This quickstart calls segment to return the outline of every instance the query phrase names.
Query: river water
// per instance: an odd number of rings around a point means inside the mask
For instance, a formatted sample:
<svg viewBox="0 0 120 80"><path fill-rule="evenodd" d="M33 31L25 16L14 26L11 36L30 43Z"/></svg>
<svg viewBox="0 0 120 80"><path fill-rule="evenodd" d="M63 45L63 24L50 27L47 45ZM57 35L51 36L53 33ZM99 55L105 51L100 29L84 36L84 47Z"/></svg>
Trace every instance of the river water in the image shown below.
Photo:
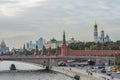
<svg viewBox="0 0 120 80"><path fill-rule="evenodd" d="M65 74L61 74L56 72L47 72L41 69L44 69L42 67L38 67L38 66L27 63L18 62L10 61L0 61L0 80L73 80L73 79L69 77L64 75ZM9 68L11 64L15 64L16 68L19 70L40 70L38 71L29 72L31 71L20 72L12 71L13 72L8 72L9 70Z"/></svg>

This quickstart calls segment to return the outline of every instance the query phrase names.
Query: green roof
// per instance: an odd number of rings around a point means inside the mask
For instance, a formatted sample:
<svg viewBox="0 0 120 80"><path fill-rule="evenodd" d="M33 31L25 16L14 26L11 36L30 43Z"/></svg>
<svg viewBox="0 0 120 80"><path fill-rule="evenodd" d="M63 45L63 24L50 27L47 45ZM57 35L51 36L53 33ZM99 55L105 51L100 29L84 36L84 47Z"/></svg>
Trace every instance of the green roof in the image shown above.
<svg viewBox="0 0 120 80"><path fill-rule="evenodd" d="M56 43L58 41L54 38L49 41L52 43Z"/></svg>

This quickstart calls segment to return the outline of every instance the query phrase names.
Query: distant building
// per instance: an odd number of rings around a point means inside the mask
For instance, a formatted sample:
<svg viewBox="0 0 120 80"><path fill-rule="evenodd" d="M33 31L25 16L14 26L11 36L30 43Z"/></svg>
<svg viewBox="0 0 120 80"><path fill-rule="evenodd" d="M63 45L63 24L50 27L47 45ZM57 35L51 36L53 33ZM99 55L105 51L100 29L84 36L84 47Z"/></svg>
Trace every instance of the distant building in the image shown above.
<svg viewBox="0 0 120 80"><path fill-rule="evenodd" d="M99 38L99 42L101 43L110 42L111 41L109 36L107 34L105 37L104 32L104 30L101 30L101 36Z"/></svg>
<svg viewBox="0 0 120 80"><path fill-rule="evenodd" d="M63 42L62 41L59 41L54 38L52 38L50 41L47 42L45 45L46 48L48 49L49 47L51 47L51 49L54 49L58 47L61 47L62 44ZM71 43L76 43L80 41L75 40L75 38L72 36L72 37L70 37L70 40L67 41L66 40L64 40L66 44L67 45ZM64 33L65 34L65 33ZM65 35L64 36L65 36Z"/></svg>
<svg viewBox="0 0 120 80"><path fill-rule="evenodd" d="M36 45L36 44L31 41L27 43L27 50L30 50L35 49Z"/></svg>
<svg viewBox="0 0 120 80"><path fill-rule="evenodd" d="M104 43L112 41L111 40L109 36L107 34L106 37L103 29L102 28L101 33L101 34L99 38L98 37L98 30L97 29L98 27L95 21L94 28L94 42L97 43L97 42Z"/></svg>
<svg viewBox="0 0 120 80"><path fill-rule="evenodd" d="M40 49L44 46L42 45L45 45L45 40L41 37L36 41L36 46L37 44L39 50Z"/></svg>
<svg viewBox="0 0 120 80"><path fill-rule="evenodd" d="M3 39L0 45L0 54L4 54L8 52L9 52L9 47L7 47L5 42L4 41Z"/></svg>
<svg viewBox="0 0 120 80"><path fill-rule="evenodd" d="M34 43L31 41L26 43L26 49L30 51L36 48L37 45L38 49L40 49L44 46L42 45L45 45L45 40L41 37Z"/></svg>
<svg viewBox="0 0 120 80"><path fill-rule="evenodd" d="M94 42L97 43L98 41L98 29L97 31L98 27L96 23L95 21L94 28Z"/></svg>
<svg viewBox="0 0 120 80"><path fill-rule="evenodd" d="M75 38L73 36L69 38L71 39L67 41L69 45L71 43L76 43L80 41L75 40Z"/></svg>
<svg viewBox="0 0 120 80"><path fill-rule="evenodd" d="M23 49L16 49L14 48L10 51L15 54L15 52L23 52Z"/></svg>
<svg viewBox="0 0 120 80"><path fill-rule="evenodd" d="M58 47L58 46L61 47L62 43L62 41L58 41L54 38L53 38L45 44L45 48L46 46L47 50L50 46L52 50L53 49L54 49Z"/></svg>

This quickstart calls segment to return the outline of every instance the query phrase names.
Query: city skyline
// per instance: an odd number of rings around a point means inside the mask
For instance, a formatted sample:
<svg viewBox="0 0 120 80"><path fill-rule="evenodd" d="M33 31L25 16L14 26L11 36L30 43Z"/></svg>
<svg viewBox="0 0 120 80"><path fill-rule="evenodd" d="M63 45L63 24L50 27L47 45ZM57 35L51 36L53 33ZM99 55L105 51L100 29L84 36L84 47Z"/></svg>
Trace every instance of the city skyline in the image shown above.
<svg viewBox="0 0 120 80"><path fill-rule="evenodd" d="M99 30L104 29L106 34L110 35L112 41L120 40L119 39L118 35L120 30L119 24L120 16L119 12L120 10L119 0L112 1L112 0L107 1L101 0L100 1L96 0L85 0L87 1L81 0L76 0L78 1L70 0L22 0L1 0L0 3L0 28L0 41L5 40L6 44L10 47L16 47L18 48L23 47L23 44L31 40L34 41L41 37L45 38L47 41L54 37L59 40L62 40L62 32L65 31L67 40L68 40L70 36L74 36L76 40L87 41L94 41L93 32L93 27L95 20L98 25Z"/></svg>

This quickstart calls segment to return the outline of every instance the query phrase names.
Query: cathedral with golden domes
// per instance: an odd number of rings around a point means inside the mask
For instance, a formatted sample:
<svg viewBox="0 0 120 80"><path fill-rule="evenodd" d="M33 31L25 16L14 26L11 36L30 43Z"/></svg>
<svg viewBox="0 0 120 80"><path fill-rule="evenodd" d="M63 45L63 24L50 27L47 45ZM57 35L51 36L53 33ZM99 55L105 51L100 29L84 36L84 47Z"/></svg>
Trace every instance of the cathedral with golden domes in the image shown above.
<svg viewBox="0 0 120 80"><path fill-rule="evenodd" d="M96 22L95 21L94 28L94 42L97 43L99 42L102 43L110 42L111 40L109 36L107 34L106 36L103 29L101 30L101 34L99 38L98 35L98 26Z"/></svg>

